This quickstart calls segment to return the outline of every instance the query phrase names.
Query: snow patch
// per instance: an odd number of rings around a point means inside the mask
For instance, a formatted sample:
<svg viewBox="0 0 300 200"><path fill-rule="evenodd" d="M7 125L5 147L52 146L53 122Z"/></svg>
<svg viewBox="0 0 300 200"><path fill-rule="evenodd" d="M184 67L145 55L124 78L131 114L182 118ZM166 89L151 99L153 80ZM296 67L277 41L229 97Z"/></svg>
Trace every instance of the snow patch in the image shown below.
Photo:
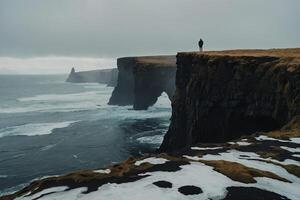
<svg viewBox="0 0 300 200"><path fill-rule="evenodd" d="M183 157L189 159L190 160L197 161L201 160L201 158L197 156L193 156L183 155Z"/></svg>
<svg viewBox="0 0 300 200"><path fill-rule="evenodd" d="M290 138L290 139L293 143L300 144L300 137L296 138Z"/></svg>
<svg viewBox="0 0 300 200"><path fill-rule="evenodd" d="M282 146L279 147L290 152L295 153L299 153L300 152L300 148L293 148Z"/></svg>
<svg viewBox="0 0 300 200"><path fill-rule="evenodd" d="M147 158L143 160L136 161L135 164L137 166L139 166L144 163L149 163L155 165L159 164L163 164L167 162L168 160L163 158L149 157L151 158Z"/></svg>
<svg viewBox="0 0 300 200"><path fill-rule="evenodd" d="M101 169L99 170L94 170L95 173L110 174L111 172L111 170L109 169L104 169L106 170Z"/></svg>
<svg viewBox="0 0 300 200"><path fill-rule="evenodd" d="M61 186L59 187L54 187L43 190L42 191L35 194L31 196L25 197L26 196L19 197L21 198L16 198L16 200L30 200L35 199L41 196L42 195L44 195L50 193L54 193L61 192L69 188L65 186Z"/></svg>
<svg viewBox="0 0 300 200"><path fill-rule="evenodd" d="M270 137L263 135L259 135L261 136L255 137L255 139L260 141L267 140L279 141L284 142L290 142L286 140L282 140Z"/></svg>
<svg viewBox="0 0 300 200"><path fill-rule="evenodd" d="M227 143L233 145L236 144L240 146L246 146L251 145L251 143L243 141L238 141L240 142L229 142Z"/></svg>
<svg viewBox="0 0 300 200"><path fill-rule="evenodd" d="M208 150L213 150L222 149L222 147L191 147L192 150L197 150L201 151Z"/></svg>
<svg viewBox="0 0 300 200"><path fill-rule="evenodd" d="M227 193L226 187L256 187L264 190L271 191L295 200L300 198L299 190L300 182L299 178L295 179L295 182L291 183L287 183L280 181L262 177L256 178L257 183L250 184L246 184L232 180L226 176L213 170L213 168L202 163L196 162L192 162L188 165L179 166L181 169L175 172L164 172L158 171L145 173L149 176L133 182L119 184L113 183L108 183L98 188L98 190L87 194L81 193L87 190L84 188L79 188L67 191L58 190L57 193L46 195L40 198L41 200L64 199L69 200L73 199L82 200L120 200L163 199L168 200L215 199L223 199ZM192 185L202 189L203 193L191 196L186 196L178 192L178 188L186 185ZM151 183L162 180L170 182L173 186L172 188L164 189L155 186ZM32 200L35 196L30 196L23 199L27 200ZM50 191L55 191L55 189L50 189ZM44 193L45 193L46 190L41 192ZM40 197L41 193L38 194Z"/></svg>

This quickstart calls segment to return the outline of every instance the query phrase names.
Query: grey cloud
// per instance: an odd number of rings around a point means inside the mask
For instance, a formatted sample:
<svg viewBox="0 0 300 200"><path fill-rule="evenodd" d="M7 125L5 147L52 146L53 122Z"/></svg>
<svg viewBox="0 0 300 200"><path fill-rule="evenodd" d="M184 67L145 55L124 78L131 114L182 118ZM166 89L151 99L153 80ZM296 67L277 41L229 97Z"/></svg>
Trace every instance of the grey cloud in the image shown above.
<svg viewBox="0 0 300 200"><path fill-rule="evenodd" d="M103 57L114 57L131 55L154 54L173 54L179 51L197 50L196 43L199 37L204 37L208 49L293 47L300 45L300 28L299 24L300 14L298 10L300 4L299 0L212 0L85 0L0 0L0 56L21 57L44 56L51 55L68 56Z"/></svg>

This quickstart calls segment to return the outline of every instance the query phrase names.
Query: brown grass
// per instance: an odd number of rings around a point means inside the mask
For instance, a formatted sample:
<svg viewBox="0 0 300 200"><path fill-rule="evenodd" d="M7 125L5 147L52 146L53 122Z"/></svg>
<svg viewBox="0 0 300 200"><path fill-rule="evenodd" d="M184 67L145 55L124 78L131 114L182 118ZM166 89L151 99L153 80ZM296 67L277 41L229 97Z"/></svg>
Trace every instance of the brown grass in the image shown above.
<svg viewBox="0 0 300 200"><path fill-rule="evenodd" d="M273 131L263 134L273 138L280 139L287 139L295 137L300 137L300 130L296 130L292 131Z"/></svg>
<svg viewBox="0 0 300 200"><path fill-rule="evenodd" d="M287 48L285 49L242 49L232 50L216 51L196 52L182 52L182 54L206 55L217 56L222 56L243 57L276 57L281 59L281 63L290 64L300 64L300 48Z"/></svg>
<svg viewBox="0 0 300 200"><path fill-rule="evenodd" d="M283 130L298 130L299 132L300 128L300 115L296 115L298 116L292 117L294 118L281 129ZM300 138L300 133L298 133L299 135Z"/></svg>
<svg viewBox="0 0 300 200"><path fill-rule="evenodd" d="M300 177L300 166L295 165L291 164L286 165L279 163L267 160L259 160L259 161L275 165L279 166L285 169L285 170L291 174L296 175L294 176Z"/></svg>
<svg viewBox="0 0 300 200"><path fill-rule="evenodd" d="M256 183L255 177L265 177L274 179L286 182L291 182L271 172L265 171L263 171L258 169L247 167L239 163L220 160L206 161L202 160L199 162L201 162L214 168L214 170L226 176L235 181L238 181L244 183Z"/></svg>
<svg viewBox="0 0 300 200"><path fill-rule="evenodd" d="M288 171L290 173L300 178L300 167L296 165L288 164L290 165L279 165Z"/></svg>

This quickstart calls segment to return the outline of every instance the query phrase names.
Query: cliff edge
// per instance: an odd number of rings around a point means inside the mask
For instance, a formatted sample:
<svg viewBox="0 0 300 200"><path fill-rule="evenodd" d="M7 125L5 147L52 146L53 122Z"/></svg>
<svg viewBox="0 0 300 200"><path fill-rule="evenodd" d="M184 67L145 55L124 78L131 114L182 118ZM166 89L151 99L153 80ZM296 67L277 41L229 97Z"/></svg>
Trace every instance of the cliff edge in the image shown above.
<svg viewBox="0 0 300 200"><path fill-rule="evenodd" d="M175 90L176 59L175 56L149 56L147 57L131 57L119 58L117 62L119 73L117 86L115 88L110 99L109 104L112 105L133 105L134 110L144 110L151 106L156 102L158 98L163 92L167 93L171 100Z"/></svg>
<svg viewBox="0 0 300 200"><path fill-rule="evenodd" d="M295 116L300 114L300 49L274 49L270 50L240 50L199 53L201 52L178 53L177 60L176 90L172 105L172 114L171 123L160 149L162 151L175 151L188 146L201 142L222 142L237 138L243 135L251 134L258 131L268 131L278 129L284 125Z"/></svg>

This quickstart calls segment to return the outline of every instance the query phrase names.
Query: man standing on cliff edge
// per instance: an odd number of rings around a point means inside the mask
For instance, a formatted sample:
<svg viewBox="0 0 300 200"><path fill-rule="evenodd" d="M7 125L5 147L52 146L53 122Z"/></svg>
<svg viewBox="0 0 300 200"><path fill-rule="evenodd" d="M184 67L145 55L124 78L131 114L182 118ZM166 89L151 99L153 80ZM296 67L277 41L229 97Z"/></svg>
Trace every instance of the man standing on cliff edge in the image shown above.
<svg viewBox="0 0 300 200"><path fill-rule="evenodd" d="M200 51L201 52L203 52L203 47L204 43L202 39L200 37L200 41L198 43Z"/></svg>

